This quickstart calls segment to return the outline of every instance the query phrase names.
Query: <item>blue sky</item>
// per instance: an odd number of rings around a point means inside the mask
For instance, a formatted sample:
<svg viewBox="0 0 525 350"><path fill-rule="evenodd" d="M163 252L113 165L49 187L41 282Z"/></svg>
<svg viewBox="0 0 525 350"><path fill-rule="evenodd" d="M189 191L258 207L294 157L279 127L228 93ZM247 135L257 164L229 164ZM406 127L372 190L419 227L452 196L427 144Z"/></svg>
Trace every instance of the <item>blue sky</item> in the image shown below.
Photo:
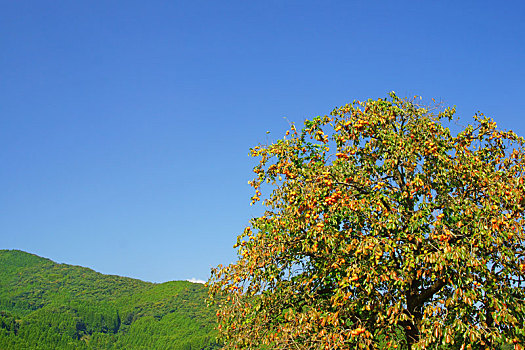
<svg viewBox="0 0 525 350"><path fill-rule="evenodd" d="M519 1L226 1L0 1L0 249L21 249L64 263L86 266L102 272L157 282L195 278L206 281L211 267L235 260L233 245L251 217L261 212L262 207L250 207L252 168L256 161L248 156L249 147L280 138L291 120L300 125L304 119L330 112L334 107L358 99L385 97L392 89L402 96L420 95L454 105L465 122L478 110L494 117L500 127L525 135L525 2Z"/></svg>

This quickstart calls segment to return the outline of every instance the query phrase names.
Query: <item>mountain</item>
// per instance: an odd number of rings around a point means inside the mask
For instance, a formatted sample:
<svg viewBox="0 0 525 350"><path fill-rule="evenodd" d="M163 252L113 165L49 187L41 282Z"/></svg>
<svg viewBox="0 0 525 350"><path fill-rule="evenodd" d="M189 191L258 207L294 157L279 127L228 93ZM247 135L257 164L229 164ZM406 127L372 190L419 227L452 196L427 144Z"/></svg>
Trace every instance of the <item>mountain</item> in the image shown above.
<svg viewBox="0 0 525 350"><path fill-rule="evenodd" d="M146 282L135 279L98 273L88 268L56 263L50 260L18 250L0 250L0 349L149 349L217 349L221 346L216 343L214 325L215 319L214 310L206 307L205 299L207 292L204 285L182 281L175 281L158 284Z"/></svg>

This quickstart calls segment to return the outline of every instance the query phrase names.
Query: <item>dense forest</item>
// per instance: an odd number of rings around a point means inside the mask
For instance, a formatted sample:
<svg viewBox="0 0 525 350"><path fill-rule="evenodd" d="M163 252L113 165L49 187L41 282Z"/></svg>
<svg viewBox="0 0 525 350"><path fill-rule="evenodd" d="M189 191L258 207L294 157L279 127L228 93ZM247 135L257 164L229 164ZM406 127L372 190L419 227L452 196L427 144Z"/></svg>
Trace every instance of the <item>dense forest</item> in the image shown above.
<svg viewBox="0 0 525 350"><path fill-rule="evenodd" d="M182 281L169 282L158 284L117 276L101 274L87 268L62 264L24 252L15 250L0 250L0 349L209 349L217 349L221 347L216 341L214 310L206 307L205 299L207 292L204 285Z"/></svg>

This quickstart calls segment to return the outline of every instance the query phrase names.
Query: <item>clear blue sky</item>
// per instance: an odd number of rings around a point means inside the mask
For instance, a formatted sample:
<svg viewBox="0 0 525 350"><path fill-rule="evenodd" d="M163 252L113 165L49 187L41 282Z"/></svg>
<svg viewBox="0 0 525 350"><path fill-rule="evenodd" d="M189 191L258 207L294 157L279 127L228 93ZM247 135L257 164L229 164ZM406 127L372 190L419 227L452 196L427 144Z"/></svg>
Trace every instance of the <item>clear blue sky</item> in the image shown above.
<svg viewBox="0 0 525 350"><path fill-rule="evenodd" d="M307 117L329 113L333 107L358 99L385 97L392 89L400 95L420 95L456 105L462 118L469 118L478 110L494 117L500 126L525 136L525 1L512 1L146 1L1 1L0 21L0 249L21 249L65 263L86 266L101 272L128 276L156 282L194 278L208 280L210 267L235 259L234 242L250 219L262 209L249 206L252 189L247 185L255 160L247 156L249 148L267 140L280 138L289 125L283 117L300 124Z"/></svg>

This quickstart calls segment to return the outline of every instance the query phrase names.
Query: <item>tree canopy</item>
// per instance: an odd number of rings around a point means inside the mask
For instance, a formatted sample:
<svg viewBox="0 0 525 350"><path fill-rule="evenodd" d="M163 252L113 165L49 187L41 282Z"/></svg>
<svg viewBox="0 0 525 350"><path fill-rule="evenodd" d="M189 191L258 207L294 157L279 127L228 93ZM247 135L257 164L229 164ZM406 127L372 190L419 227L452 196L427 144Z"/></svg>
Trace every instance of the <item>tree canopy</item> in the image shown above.
<svg viewBox="0 0 525 350"><path fill-rule="evenodd" d="M218 327L227 348L342 349L348 348L477 349L508 347L522 350L525 339L525 264L523 215L525 206L524 167L524 140L513 132L498 129L494 120L478 112L469 125L461 126L454 107L421 106L416 99L399 98L392 92L387 99L356 101L336 109L329 115L306 120L300 132L293 124L284 137L276 142L251 149L251 155L260 159L255 171L253 203L261 200L266 210L262 216L254 218L237 240L238 260L230 265L214 268L210 280L210 298L218 304Z"/></svg>

